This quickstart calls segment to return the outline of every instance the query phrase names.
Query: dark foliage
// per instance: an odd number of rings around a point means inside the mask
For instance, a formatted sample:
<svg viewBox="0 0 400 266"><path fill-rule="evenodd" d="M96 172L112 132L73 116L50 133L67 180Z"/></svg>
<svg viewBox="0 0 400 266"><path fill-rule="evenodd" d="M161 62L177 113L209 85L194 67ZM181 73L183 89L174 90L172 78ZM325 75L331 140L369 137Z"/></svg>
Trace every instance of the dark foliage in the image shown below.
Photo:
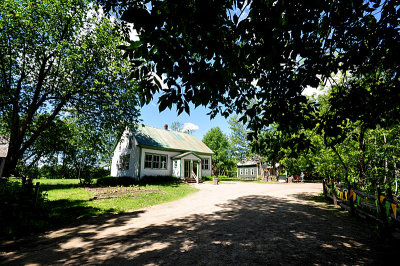
<svg viewBox="0 0 400 266"><path fill-rule="evenodd" d="M45 165L41 167L36 167L24 168L20 170L21 175L31 178L38 179L42 178L49 179L72 179L79 178L79 175L83 179L92 179L99 178L107 176L109 174L109 170L102 167L81 166L81 169L69 167L64 165Z"/></svg>
<svg viewBox="0 0 400 266"><path fill-rule="evenodd" d="M0 235L5 236L18 235L22 235L27 233L36 231L37 229L45 227L47 220L47 213L45 210L45 194L39 191L35 196L35 187L30 181L23 185L19 182L1 179L0 182Z"/></svg>
<svg viewBox="0 0 400 266"><path fill-rule="evenodd" d="M153 74L165 75L168 88L163 90L159 102L160 112L176 103L178 112L189 112L189 101L196 106L202 105L210 107L212 117L218 113L227 116L234 112L242 115L241 120L248 121L254 136L261 129L275 122L282 130L294 132L302 128L313 128L317 121L311 117L317 105L309 104L302 93L307 86L316 87L327 80L334 82L332 74L341 73L366 80L372 87L367 101L360 101L343 111L374 124L384 120L391 121L396 117L400 98L399 87L400 60L399 7L398 1L327 0L309 1L240 1L230 0L208 1L144 0L140 1L120 0L100 0L107 10L112 10L121 16L122 20L133 23L140 39L122 47L132 60L135 76L141 80L140 93L142 103L148 103L161 87ZM349 88L357 95L357 84L349 84ZM341 119L347 119L343 114L333 126L340 125ZM370 121L370 109L374 110L374 120ZM347 105L339 104L338 109L342 110ZM371 108L363 108L373 101Z"/></svg>

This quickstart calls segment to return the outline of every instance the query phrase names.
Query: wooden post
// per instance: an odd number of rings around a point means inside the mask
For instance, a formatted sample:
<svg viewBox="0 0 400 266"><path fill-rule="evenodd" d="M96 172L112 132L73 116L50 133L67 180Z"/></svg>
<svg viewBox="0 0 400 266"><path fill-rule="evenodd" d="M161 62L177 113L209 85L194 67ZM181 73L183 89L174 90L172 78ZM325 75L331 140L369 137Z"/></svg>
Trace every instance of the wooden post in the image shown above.
<svg viewBox="0 0 400 266"><path fill-rule="evenodd" d="M334 186L333 177L331 180L331 184L332 192L333 202L335 206L338 206L336 191L334 191Z"/></svg>
<svg viewBox="0 0 400 266"><path fill-rule="evenodd" d="M35 186L34 199L34 208L36 208L37 202L39 191L40 182L37 182Z"/></svg>
<svg viewBox="0 0 400 266"><path fill-rule="evenodd" d="M326 201L328 197L327 198L327 193L325 179L322 179L323 191L324 197Z"/></svg>
<svg viewBox="0 0 400 266"><path fill-rule="evenodd" d="M381 232L382 236L385 236L389 234L389 226L386 214L386 210L384 207L384 201L385 203L386 199L381 203L380 198L382 195L380 188L378 184L376 191L377 189L377 204L378 208L379 216L383 223L383 227Z"/></svg>
<svg viewBox="0 0 400 266"><path fill-rule="evenodd" d="M353 192L354 194L353 187L354 186L349 185L348 192L348 196L350 207L350 213L353 215L355 215L355 209L353 199L353 195L351 194L350 196L350 192Z"/></svg>

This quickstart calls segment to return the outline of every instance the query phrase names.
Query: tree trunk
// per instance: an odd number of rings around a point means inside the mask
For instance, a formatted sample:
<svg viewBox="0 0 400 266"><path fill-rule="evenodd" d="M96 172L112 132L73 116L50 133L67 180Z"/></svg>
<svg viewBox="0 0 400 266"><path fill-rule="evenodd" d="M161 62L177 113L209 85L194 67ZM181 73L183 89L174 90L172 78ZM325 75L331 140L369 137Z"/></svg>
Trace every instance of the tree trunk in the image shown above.
<svg viewBox="0 0 400 266"><path fill-rule="evenodd" d="M364 187L365 177L365 130L363 126L360 128L359 143L359 149L360 153L359 158L359 187L363 188Z"/></svg>
<svg viewBox="0 0 400 266"><path fill-rule="evenodd" d="M18 158L15 156L9 155L11 156L7 156L5 162L3 173L3 176L6 177L10 177L11 175L18 176L18 174L16 170L18 162Z"/></svg>
<svg viewBox="0 0 400 266"><path fill-rule="evenodd" d="M18 176L17 169L16 170L18 162L18 161L22 156L20 149L21 143L20 143L14 139L10 139L10 141L7 156L5 162L3 173L4 178L5 177L10 177L11 175Z"/></svg>
<svg viewBox="0 0 400 266"><path fill-rule="evenodd" d="M388 162L386 154L386 146L387 142L385 133L383 133L384 140L385 152L385 168L384 166L385 170L384 180L383 183L385 184L387 183L388 167Z"/></svg>
<svg viewBox="0 0 400 266"><path fill-rule="evenodd" d="M398 193L398 171L396 163L394 163L394 167L395 179L395 195L399 194Z"/></svg>

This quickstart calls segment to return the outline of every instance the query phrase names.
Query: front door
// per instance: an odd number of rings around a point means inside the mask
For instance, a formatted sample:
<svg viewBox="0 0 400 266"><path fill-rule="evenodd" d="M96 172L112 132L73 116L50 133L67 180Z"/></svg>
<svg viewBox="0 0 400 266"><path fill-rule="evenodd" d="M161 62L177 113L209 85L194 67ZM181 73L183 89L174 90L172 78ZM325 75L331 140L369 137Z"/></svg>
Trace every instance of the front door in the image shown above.
<svg viewBox="0 0 400 266"><path fill-rule="evenodd" d="M190 176L190 160L185 160L184 163L184 178L189 178Z"/></svg>
<svg viewBox="0 0 400 266"><path fill-rule="evenodd" d="M197 161L193 161L193 172L196 176L197 178L198 174L198 162Z"/></svg>

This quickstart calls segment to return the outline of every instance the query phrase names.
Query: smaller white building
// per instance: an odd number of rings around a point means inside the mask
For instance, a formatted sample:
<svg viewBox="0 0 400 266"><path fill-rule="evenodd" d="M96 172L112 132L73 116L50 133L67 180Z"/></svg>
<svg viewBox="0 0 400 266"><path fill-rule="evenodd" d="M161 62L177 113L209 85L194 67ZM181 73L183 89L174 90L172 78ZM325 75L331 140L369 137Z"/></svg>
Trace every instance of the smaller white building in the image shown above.
<svg viewBox="0 0 400 266"><path fill-rule="evenodd" d="M167 125L162 129L144 125L138 125L134 128L125 130L119 141L115 146L114 151L111 168L111 176L129 176L136 179L140 179L145 176L170 176L179 177L183 179L199 182L202 176L211 176L211 157L213 153L200 139L193 135L169 130Z"/></svg>

